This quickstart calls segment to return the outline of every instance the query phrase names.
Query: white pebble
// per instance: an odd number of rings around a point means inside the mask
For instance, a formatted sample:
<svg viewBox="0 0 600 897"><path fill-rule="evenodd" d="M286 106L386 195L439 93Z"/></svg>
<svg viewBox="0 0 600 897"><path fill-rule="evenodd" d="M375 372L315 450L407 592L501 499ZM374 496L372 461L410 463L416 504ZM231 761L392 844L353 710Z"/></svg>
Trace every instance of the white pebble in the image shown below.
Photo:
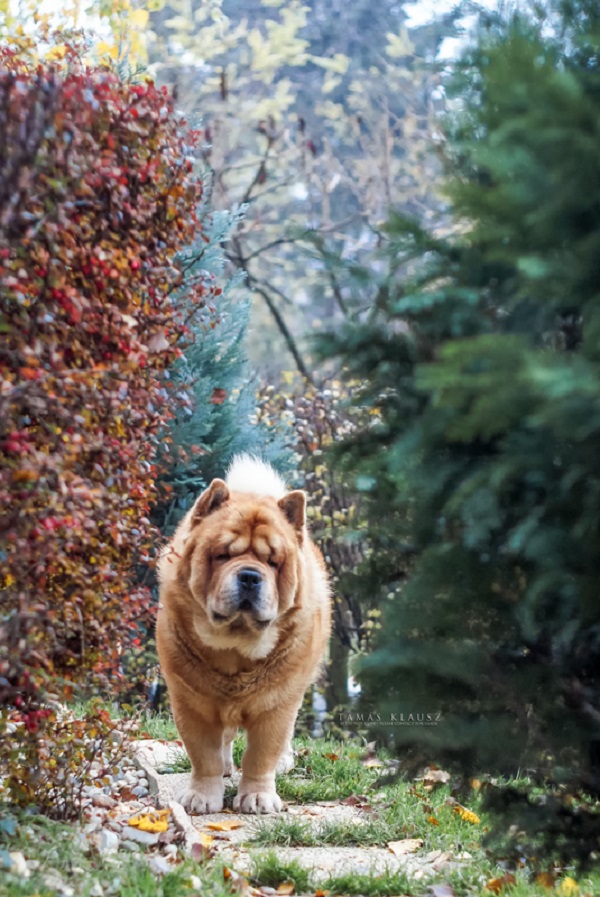
<svg viewBox="0 0 600 897"><path fill-rule="evenodd" d="M158 843L159 837L159 832L150 832L139 830L131 826L125 826L123 830L123 837L128 840L136 842L143 845L152 846Z"/></svg>
<svg viewBox="0 0 600 897"><path fill-rule="evenodd" d="M136 786L138 787L133 788L131 793L137 797L140 798L148 796L149 793L148 788L141 785Z"/></svg>
<svg viewBox="0 0 600 897"><path fill-rule="evenodd" d="M119 846L119 839L116 833L108 829L103 829L94 839L97 848L100 853L106 853L118 850Z"/></svg>
<svg viewBox="0 0 600 897"><path fill-rule="evenodd" d="M13 874L19 875L23 878L28 879L31 873L23 853L19 852L10 852L11 865L10 870Z"/></svg>
<svg viewBox="0 0 600 897"><path fill-rule="evenodd" d="M126 840L122 842L122 847L128 850L135 852L139 852L141 848L139 844L134 842L130 840Z"/></svg>
<svg viewBox="0 0 600 897"><path fill-rule="evenodd" d="M173 870L173 867L165 857L158 855L159 856L154 856L149 859L148 864L150 868L154 873L165 874Z"/></svg>

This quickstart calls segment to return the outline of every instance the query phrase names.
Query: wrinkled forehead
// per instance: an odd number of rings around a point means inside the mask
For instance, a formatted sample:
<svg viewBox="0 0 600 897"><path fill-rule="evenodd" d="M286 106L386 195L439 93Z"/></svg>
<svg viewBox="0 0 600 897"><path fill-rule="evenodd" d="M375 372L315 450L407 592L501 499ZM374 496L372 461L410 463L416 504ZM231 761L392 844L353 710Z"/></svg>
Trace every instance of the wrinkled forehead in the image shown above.
<svg viewBox="0 0 600 897"><path fill-rule="evenodd" d="M262 560L267 561L270 557L280 555L285 549L285 536L280 522L274 513L261 509L261 512L241 513L230 517L222 533L223 546L229 553L233 557L251 552Z"/></svg>

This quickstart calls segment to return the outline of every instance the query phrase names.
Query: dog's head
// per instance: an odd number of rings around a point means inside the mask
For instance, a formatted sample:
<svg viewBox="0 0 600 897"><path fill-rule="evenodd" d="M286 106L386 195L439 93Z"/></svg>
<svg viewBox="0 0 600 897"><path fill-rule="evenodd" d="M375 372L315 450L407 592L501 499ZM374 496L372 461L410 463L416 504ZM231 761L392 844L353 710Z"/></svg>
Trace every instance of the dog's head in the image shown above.
<svg viewBox="0 0 600 897"><path fill-rule="evenodd" d="M292 491L279 500L251 493L231 492L224 480L216 479L197 500L190 514L190 530L183 559L182 572L192 597L196 632L205 644L215 648L235 648L241 653L254 659L266 656L277 642L281 617L297 605L302 565L302 548L305 524L305 492Z"/></svg>

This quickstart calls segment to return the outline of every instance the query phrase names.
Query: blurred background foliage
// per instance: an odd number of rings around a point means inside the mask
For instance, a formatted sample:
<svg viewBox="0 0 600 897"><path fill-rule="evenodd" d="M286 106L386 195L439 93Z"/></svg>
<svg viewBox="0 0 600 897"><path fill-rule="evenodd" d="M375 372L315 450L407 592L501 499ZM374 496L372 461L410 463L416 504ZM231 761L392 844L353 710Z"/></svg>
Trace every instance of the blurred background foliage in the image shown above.
<svg viewBox="0 0 600 897"><path fill-rule="evenodd" d="M407 765L420 765L432 755L463 773L511 774L526 769L532 783L552 783L553 794L540 799L530 785L518 791L490 788L490 803L507 811L516 825L503 847L515 856L533 841L590 864L597 850L598 804L588 811L574 806L574 794L600 792L600 607L598 602L600 509L599 490L600 181L598 177L600 11L596 3L551 3L531 14L492 18L462 58L447 89L455 104L446 126L446 192L456 227L446 236L402 215L392 214L380 254L386 269L373 308L321 343L325 352L335 354L363 386L357 402L375 411L375 424L355 434L338 455L344 470L365 482L372 569L357 582L366 595L389 595L375 649L362 664L363 703L386 712L443 713L441 725L397 727L391 739ZM389 565L391 543L396 564Z"/></svg>

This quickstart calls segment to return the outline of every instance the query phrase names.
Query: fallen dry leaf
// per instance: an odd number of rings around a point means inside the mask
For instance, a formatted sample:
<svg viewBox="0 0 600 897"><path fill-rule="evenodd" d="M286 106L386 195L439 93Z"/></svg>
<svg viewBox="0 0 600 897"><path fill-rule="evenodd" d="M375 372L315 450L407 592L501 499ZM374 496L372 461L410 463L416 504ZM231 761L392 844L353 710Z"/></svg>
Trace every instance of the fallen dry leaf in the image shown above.
<svg viewBox="0 0 600 897"><path fill-rule="evenodd" d="M376 758L370 758L362 761L362 766L366 768L381 768L385 765Z"/></svg>
<svg viewBox="0 0 600 897"><path fill-rule="evenodd" d="M321 755L321 756L330 760L334 762L340 759L339 755L338 755L334 753L326 753Z"/></svg>
<svg viewBox="0 0 600 897"><path fill-rule="evenodd" d="M129 818L128 823L130 826L135 827L142 831L157 833L166 832L168 829L168 818L170 814L170 809L155 811Z"/></svg>
<svg viewBox="0 0 600 897"><path fill-rule="evenodd" d="M242 827L244 824L243 820L235 819L225 820L221 822L210 822L206 823L206 827L215 831L230 831Z"/></svg>
<svg viewBox="0 0 600 897"><path fill-rule="evenodd" d="M209 845L204 843L201 836L201 840L196 842L192 845L190 853L192 858L198 862L203 862L213 857L215 852L213 848Z"/></svg>
<svg viewBox="0 0 600 897"><path fill-rule="evenodd" d="M292 895L295 890L295 885L291 882L283 882L276 888L276 893L282 895Z"/></svg>
<svg viewBox="0 0 600 897"><path fill-rule="evenodd" d="M423 846L423 839L403 839L401 840L388 842L387 847L395 856L402 856L416 851Z"/></svg>
<svg viewBox="0 0 600 897"><path fill-rule="evenodd" d="M455 897L455 892L451 885L444 883L440 884L435 884L430 886L432 897Z"/></svg>
<svg viewBox="0 0 600 897"><path fill-rule="evenodd" d="M431 824L435 826L439 826L439 822L435 816L431 815L427 817L427 821Z"/></svg>
<svg viewBox="0 0 600 897"><path fill-rule="evenodd" d="M542 886L550 889L554 888L555 879L555 875L551 872L543 872L536 875L535 879L536 883Z"/></svg>
<svg viewBox="0 0 600 897"><path fill-rule="evenodd" d="M423 785L426 791L430 791L439 786L447 783L450 779L450 773L447 772L436 767L427 767L424 771L419 780L423 782Z"/></svg>
<svg viewBox="0 0 600 897"><path fill-rule="evenodd" d="M476 814L458 803L454 798L450 797L445 801L446 805L451 806L456 814L460 816L463 820L473 824L480 824L481 820Z"/></svg>
<svg viewBox="0 0 600 897"><path fill-rule="evenodd" d="M472 824L480 824L480 818L473 812L464 807L459 805L454 808L454 812L458 814L463 820Z"/></svg>
<svg viewBox="0 0 600 897"><path fill-rule="evenodd" d="M485 885L485 889L495 894L498 894L507 886L515 884L516 882L515 876L510 873L506 873L505 875L491 880Z"/></svg>
<svg viewBox="0 0 600 897"><path fill-rule="evenodd" d="M255 889L251 888L247 879L236 871L228 867L224 866L223 869L223 876L225 880L229 881L229 885L233 890L243 894L248 894L255 891Z"/></svg>
<svg viewBox="0 0 600 897"><path fill-rule="evenodd" d="M351 795L340 801L339 803L343 805L350 806L355 806L361 804L367 800L366 796L362 795L351 794Z"/></svg>

